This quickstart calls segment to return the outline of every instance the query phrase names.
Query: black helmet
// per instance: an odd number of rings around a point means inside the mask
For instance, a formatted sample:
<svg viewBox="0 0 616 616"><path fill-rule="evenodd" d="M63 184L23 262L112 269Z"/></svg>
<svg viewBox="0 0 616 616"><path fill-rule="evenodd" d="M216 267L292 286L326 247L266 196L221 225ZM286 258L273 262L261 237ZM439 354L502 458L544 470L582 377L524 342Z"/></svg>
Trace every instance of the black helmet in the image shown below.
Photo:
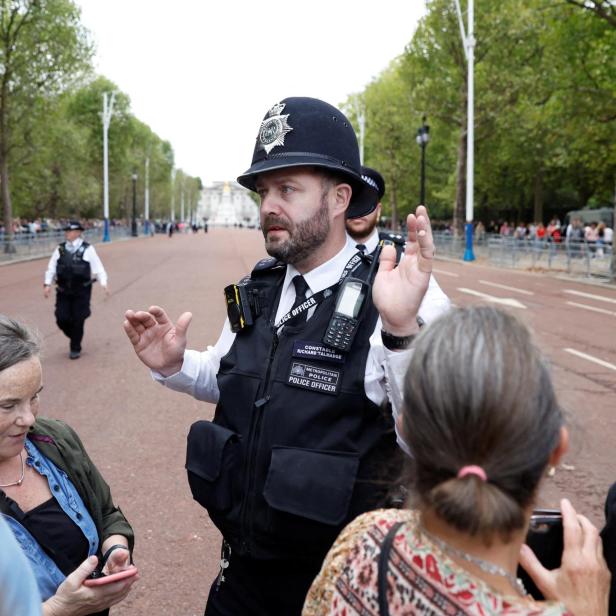
<svg viewBox="0 0 616 616"><path fill-rule="evenodd" d="M251 167L236 180L243 186L254 191L257 176L262 173L289 167L304 166L323 167L339 173L347 178L352 187L353 191L347 214L348 218L365 216L375 209L377 201L375 188L362 181L358 144L352 125L342 112L325 102L317 99L304 97L291 97L283 100L272 107L263 118L257 137Z"/></svg>
<svg viewBox="0 0 616 616"><path fill-rule="evenodd" d="M378 193L378 200L380 201L383 197L385 193L385 181L382 175L376 170L370 167L362 166L361 170L362 180L368 184L375 189Z"/></svg>
<svg viewBox="0 0 616 616"><path fill-rule="evenodd" d="M84 228L78 220L70 220L67 225L64 226L63 230L66 231L77 230L84 231Z"/></svg>

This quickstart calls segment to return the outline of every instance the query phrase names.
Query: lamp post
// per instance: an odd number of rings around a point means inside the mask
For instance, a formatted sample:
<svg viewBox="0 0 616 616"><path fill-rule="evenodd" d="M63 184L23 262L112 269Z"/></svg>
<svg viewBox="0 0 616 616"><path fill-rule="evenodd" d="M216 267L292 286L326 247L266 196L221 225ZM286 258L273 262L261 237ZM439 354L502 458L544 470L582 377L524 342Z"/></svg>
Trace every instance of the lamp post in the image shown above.
<svg viewBox="0 0 616 616"><path fill-rule="evenodd" d="M149 157L146 157L145 166L145 179L144 202L144 233L146 237L150 235L149 207Z"/></svg>
<svg viewBox="0 0 616 616"><path fill-rule="evenodd" d="M109 207L108 152L108 130L113 112L113 108L115 97L115 92L112 92L109 98L107 93L103 93L103 111L102 115L103 129L103 186L104 208L104 221L103 242L110 242L109 221Z"/></svg>
<svg viewBox="0 0 616 616"><path fill-rule="evenodd" d="M429 138L429 127L426 123L426 114L422 118L422 126L417 131L416 140L421 149L421 160L420 183L420 199L419 203L422 205L426 205L425 196L425 151Z"/></svg>
<svg viewBox="0 0 616 616"><path fill-rule="evenodd" d="M132 177L133 203L132 211L132 215L131 234L133 238L138 236L137 228L136 211L136 192L137 174L133 172Z"/></svg>
<svg viewBox="0 0 616 616"><path fill-rule="evenodd" d="M468 0L467 13L468 32L465 29L459 0L455 0L456 9L458 17L463 47L468 66L467 73L467 159L466 170L467 174L466 187L466 223L465 227L466 247L463 258L466 261L474 261L473 242L474 192L474 49L476 42L474 35L474 0Z"/></svg>

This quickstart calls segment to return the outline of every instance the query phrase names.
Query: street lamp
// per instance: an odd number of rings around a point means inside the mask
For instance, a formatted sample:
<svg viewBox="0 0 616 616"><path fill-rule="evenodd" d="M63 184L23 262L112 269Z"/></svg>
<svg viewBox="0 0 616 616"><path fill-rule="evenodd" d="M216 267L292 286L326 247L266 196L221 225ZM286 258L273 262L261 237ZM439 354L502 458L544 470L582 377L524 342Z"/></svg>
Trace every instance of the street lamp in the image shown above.
<svg viewBox="0 0 616 616"><path fill-rule="evenodd" d="M421 160L420 183L420 199L419 203L422 205L426 205L425 196L425 151L429 138L429 127L426 123L426 114L422 118L422 126L417 131L416 140L421 149Z"/></svg>
<svg viewBox="0 0 616 616"><path fill-rule="evenodd" d="M138 236L137 228L136 211L136 192L137 174L133 172L132 177L133 201L132 213L132 217L131 234L133 238Z"/></svg>

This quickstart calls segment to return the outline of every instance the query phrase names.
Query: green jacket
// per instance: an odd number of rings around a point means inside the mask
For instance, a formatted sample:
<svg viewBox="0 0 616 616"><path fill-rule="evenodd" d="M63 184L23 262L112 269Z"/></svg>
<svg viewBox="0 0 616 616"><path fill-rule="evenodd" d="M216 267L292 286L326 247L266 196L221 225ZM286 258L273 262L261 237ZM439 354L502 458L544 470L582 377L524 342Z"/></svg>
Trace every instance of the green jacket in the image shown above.
<svg viewBox="0 0 616 616"><path fill-rule="evenodd" d="M134 545L134 532L119 508L114 505L109 487L90 458L75 431L62 421L39 417L29 433L28 438L40 452L66 473L78 492L90 514L97 528L100 546L110 535L119 534L127 538L132 553Z"/></svg>

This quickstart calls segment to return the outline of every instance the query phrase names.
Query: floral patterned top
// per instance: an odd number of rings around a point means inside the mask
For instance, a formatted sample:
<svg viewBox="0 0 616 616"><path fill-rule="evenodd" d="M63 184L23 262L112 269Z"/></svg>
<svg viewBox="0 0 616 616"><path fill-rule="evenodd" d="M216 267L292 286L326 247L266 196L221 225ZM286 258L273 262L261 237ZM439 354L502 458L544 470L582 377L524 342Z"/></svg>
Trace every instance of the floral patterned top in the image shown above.
<svg viewBox="0 0 616 616"><path fill-rule="evenodd" d="M390 509L371 512L360 516L344 529L327 555L320 573L311 586L301 616L379 616L378 583L378 564L381 545L390 528L398 521L404 522L395 535L390 554L388 573L388 603L391 616L501 616L573 616L563 604L549 601L536 602L531 599L515 596L504 596L454 562L418 528L418 512Z"/></svg>

